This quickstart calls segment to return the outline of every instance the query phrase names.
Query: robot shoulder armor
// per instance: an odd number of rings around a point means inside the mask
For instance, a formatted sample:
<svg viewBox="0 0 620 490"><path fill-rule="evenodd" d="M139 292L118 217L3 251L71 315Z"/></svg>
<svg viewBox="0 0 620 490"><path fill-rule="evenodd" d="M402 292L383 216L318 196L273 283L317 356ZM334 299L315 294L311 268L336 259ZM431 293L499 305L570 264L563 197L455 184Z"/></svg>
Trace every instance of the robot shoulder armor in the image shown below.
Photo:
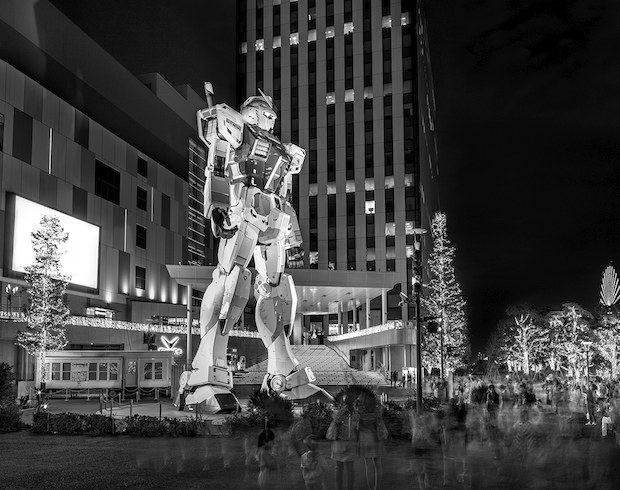
<svg viewBox="0 0 620 490"><path fill-rule="evenodd" d="M217 123L218 135L232 145L236 149L241 145L243 138L244 121L242 115L227 105L222 103L215 106L218 124Z"/></svg>

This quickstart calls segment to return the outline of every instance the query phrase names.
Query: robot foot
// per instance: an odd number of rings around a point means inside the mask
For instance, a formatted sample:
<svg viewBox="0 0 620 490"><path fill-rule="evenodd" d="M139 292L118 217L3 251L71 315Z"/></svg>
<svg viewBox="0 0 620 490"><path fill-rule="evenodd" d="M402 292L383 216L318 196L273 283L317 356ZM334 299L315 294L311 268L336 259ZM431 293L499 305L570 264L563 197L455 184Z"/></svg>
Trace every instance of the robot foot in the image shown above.
<svg viewBox="0 0 620 490"><path fill-rule="evenodd" d="M296 371L294 371L287 376L279 374L273 375L268 374L264 377L261 389L268 392L277 394L287 398L296 400L301 399L305 399L317 393L321 393L327 397L331 402L335 399L325 390L314 384L316 380L311 368L307 367Z"/></svg>
<svg viewBox="0 0 620 490"><path fill-rule="evenodd" d="M205 414L218 414L233 413L238 411L240 406L236 397L226 388L220 386L208 385L204 385L191 389L185 398L185 405L186 409L190 409L197 410Z"/></svg>
<svg viewBox="0 0 620 490"><path fill-rule="evenodd" d="M311 383L293 388L289 391L284 392L281 396L288 398L292 400L299 400L306 399L314 395L322 394L331 402L335 401L333 396L324 389L312 383Z"/></svg>

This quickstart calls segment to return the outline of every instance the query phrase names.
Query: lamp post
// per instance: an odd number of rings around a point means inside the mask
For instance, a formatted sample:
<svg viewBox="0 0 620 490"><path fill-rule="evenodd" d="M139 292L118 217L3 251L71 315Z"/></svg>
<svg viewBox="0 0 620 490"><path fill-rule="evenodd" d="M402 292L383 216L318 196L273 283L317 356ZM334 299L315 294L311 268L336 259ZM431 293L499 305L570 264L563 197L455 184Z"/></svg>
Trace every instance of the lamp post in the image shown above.
<svg viewBox="0 0 620 490"><path fill-rule="evenodd" d="M589 341L581 341L582 345L586 348L586 377L588 389L589 389L590 385L589 374L589 349L593 342Z"/></svg>
<svg viewBox="0 0 620 490"><path fill-rule="evenodd" d="M422 286L422 267L421 244L420 237L426 233L426 230L422 228L416 228L413 230L414 238L414 254L412 280L412 291L415 298L416 312L416 406L417 414L421 415L423 412L422 385L422 358L421 343L422 339L421 334L421 309L420 302Z"/></svg>

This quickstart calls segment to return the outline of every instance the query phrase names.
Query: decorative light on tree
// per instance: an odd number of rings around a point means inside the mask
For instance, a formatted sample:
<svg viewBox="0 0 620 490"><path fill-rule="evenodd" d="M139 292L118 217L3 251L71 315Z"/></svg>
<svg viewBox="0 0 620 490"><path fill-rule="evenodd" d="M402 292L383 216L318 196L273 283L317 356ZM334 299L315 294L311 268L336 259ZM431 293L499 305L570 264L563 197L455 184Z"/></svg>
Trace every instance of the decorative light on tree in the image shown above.
<svg viewBox="0 0 620 490"><path fill-rule="evenodd" d="M616 272L612 264L608 265L603 274L600 291L600 300L601 304L609 308L615 305L620 298L620 283Z"/></svg>
<svg viewBox="0 0 620 490"><path fill-rule="evenodd" d="M549 315L548 320L549 331L548 344L549 349L556 352L561 365L565 365L568 370L568 375L576 379L581 367L581 364L585 365L585 356L581 342L589 340L591 323L593 319L592 314L576 303L566 303L562 305L562 310L553 313Z"/></svg>
<svg viewBox="0 0 620 490"><path fill-rule="evenodd" d="M61 264L61 257L64 252L60 247L68 240L68 235L63 229L58 218L54 216L45 215L41 220L39 228L31 234L34 253L34 263L25 268L25 278L30 299L30 304L27 314L27 330L18 332L16 344L24 348L29 354L38 356L40 367L40 380L43 385L46 381L46 373L45 360L47 351L62 349L66 346L67 342L64 326L70 312L63 300L69 278L60 272Z"/></svg>
<svg viewBox="0 0 620 490"><path fill-rule="evenodd" d="M620 298L620 283L614 268L610 263L605 270L601 281L600 294L600 308L598 312L599 327L594 330L595 349L606 362L610 376L613 378L619 373L618 352L618 345L620 341L620 316L617 309L617 304Z"/></svg>
<svg viewBox="0 0 620 490"><path fill-rule="evenodd" d="M438 212L433 217L431 225L433 248L428 260L431 278L427 288L428 293L423 300L423 305L430 315L441 319L441 330L439 334L425 332L424 341L424 359L427 369L431 367L439 367L442 363L441 340L443 340L444 355L446 368L452 371L467 364L469 355L470 347L465 308L466 302L456 278L453 263L455 252L455 247L451 246L447 231L447 218L444 213Z"/></svg>
<svg viewBox="0 0 620 490"><path fill-rule="evenodd" d="M531 306L522 304L508 308L506 312L510 319L504 324L502 329L504 342L503 347L504 354L510 365L519 367L524 373L529 374L531 368L540 356L542 346L545 340L545 336L541 323L541 317L537 310Z"/></svg>

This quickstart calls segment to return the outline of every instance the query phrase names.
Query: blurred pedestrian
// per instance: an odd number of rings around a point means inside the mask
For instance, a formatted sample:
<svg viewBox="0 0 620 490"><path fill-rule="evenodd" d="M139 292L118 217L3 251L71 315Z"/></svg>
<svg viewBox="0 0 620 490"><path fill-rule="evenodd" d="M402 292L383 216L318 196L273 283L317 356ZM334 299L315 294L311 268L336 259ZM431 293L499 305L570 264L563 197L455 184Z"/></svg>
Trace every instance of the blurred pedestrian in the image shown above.
<svg viewBox="0 0 620 490"><path fill-rule="evenodd" d="M265 429L259 434L258 441L258 448L256 457L259 464L259 473L258 482L260 490L272 490L277 485L278 481L277 471L278 469L278 461L275 452L275 433L269 429Z"/></svg>
<svg viewBox="0 0 620 490"><path fill-rule="evenodd" d="M315 438L312 434L304 438L304 443L308 449L301 457L301 465L302 475L304 479L306 490L325 490L324 474L325 466L317 449L317 443Z"/></svg>
<svg viewBox="0 0 620 490"><path fill-rule="evenodd" d="M586 425L596 425L595 407L596 405L596 386L593 382L587 389L585 394L586 402L586 414L587 420Z"/></svg>
<svg viewBox="0 0 620 490"><path fill-rule="evenodd" d="M335 472L336 486L337 490L342 490L346 488L349 490L353 490L354 486L354 463L358 456L358 435L359 415L354 405L354 400L350 400L345 393L338 407L334 412L332 420L327 432L326 438L333 441L332 446L331 458L336 462Z"/></svg>
<svg viewBox="0 0 620 490"><path fill-rule="evenodd" d="M364 458L367 485L369 490L378 490L382 479L383 468L381 459L385 451L383 442L388 436L387 429L382 419L381 409L373 393L369 392L363 392L358 399L356 404L359 415L359 455Z"/></svg>

